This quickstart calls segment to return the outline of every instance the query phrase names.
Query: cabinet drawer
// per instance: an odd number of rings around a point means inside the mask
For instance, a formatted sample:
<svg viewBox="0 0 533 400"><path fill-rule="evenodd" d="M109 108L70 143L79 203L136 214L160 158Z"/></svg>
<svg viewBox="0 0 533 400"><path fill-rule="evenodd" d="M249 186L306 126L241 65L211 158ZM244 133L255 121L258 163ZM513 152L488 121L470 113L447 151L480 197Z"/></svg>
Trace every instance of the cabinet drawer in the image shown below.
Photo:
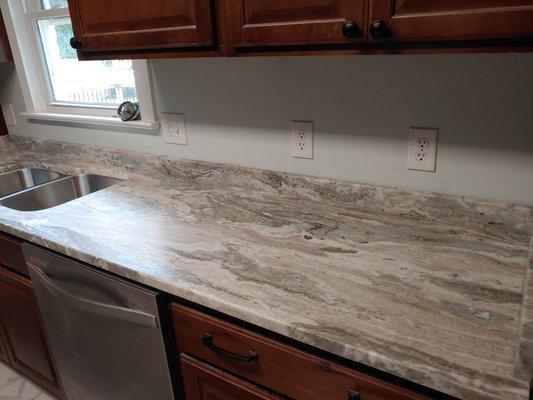
<svg viewBox="0 0 533 400"><path fill-rule="evenodd" d="M428 400L429 398L391 384L379 379L325 360L264 336L176 303L171 305L177 351L187 353L251 381L297 400L345 400L349 398L364 400Z"/></svg>
<svg viewBox="0 0 533 400"><path fill-rule="evenodd" d="M24 276L28 276L28 272L23 254L21 248L22 240L7 235L0 232L0 263L7 267L16 271L24 275Z"/></svg>
<svg viewBox="0 0 533 400"><path fill-rule="evenodd" d="M258 388L251 384L188 356L184 354L180 358L180 365L183 378L186 400L281 400L281 398Z"/></svg>

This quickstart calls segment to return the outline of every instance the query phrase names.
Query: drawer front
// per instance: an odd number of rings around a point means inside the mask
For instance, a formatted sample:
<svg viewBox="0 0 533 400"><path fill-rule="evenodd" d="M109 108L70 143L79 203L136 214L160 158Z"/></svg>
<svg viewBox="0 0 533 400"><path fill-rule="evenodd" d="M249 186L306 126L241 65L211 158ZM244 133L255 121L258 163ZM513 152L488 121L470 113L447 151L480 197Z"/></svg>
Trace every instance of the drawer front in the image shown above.
<svg viewBox="0 0 533 400"><path fill-rule="evenodd" d="M254 386L251 384L188 356L184 354L180 358L180 364L183 380L186 400L280 400L282 399Z"/></svg>
<svg viewBox="0 0 533 400"><path fill-rule="evenodd" d="M178 351L187 353L251 381L297 400L344 400L348 399L373 400L428 400L429 398L407 390L362 373L330 362L292 347L179 304L175 303L171 307Z"/></svg>
<svg viewBox="0 0 533 400"><path fill-rule="evenodd" d="M0 264L1 264L22 274L27 277L28 276L28 272L25 261L22 251L21 246L23 241L17 238L0 233Z"/></svg>

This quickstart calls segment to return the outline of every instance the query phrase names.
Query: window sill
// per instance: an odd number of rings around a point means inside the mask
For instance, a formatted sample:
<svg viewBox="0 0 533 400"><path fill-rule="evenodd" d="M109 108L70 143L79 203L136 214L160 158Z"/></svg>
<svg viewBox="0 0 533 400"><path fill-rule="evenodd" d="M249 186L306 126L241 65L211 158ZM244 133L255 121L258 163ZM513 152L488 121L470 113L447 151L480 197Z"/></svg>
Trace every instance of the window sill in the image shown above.
<svg viewBox="0 0 533 400"><path fill-rule="evenodd" d="M126 127L147 130L154 130L159 129L160 123L156 121L144 121L140 120L136 121L122 121L118 118L89 116L81 115L34 112L22 112L20 115L30 120L75 123L89 125L109 126L116 127Z"/></svg>

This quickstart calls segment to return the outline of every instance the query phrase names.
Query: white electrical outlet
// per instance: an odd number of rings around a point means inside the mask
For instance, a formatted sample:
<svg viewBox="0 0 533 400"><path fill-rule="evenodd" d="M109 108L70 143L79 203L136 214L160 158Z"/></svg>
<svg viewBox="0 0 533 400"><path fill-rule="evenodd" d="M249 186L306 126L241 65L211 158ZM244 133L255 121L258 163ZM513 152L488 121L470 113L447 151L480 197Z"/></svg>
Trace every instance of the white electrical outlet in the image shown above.
<svg viewBox="0 0 533 400"><path fill-rule="evenodd" d="M313 122L307 121L292 121L291 127L292 147L292 157L296 158L313 159L313 140L314 126Z"/></svg>
<svg viewBox="0 0 533 400"><path fill-rule="evenodd" d="M18 124L17 123L13 109L11 104L2 104L1 106L5 121L8 126L15 126Z"/></svg>
<svg viewBox="0 0 533 400"><path fill-rule="evenodd" d="M163 133L164 139L166 143L184 145L188 145L187 135L184 114L170 113L161 113L160 118L161 128Z"/></svg>
<svg viewBox="0 0 533 400"><path fill-rule="evenodd" d="M409 146L407 167L408 169L425 171L436 172L437 141L438 139L438 129L418 128L411 128L409 138Z"/></svg>

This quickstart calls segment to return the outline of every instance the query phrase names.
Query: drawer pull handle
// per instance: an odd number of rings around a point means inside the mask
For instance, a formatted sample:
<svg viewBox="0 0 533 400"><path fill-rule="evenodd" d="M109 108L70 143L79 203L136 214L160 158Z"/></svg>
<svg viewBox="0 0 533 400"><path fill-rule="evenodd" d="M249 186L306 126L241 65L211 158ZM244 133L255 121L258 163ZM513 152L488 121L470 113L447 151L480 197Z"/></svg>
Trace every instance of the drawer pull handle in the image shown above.
<svg viewBox="0 0 533 400"><path fill-rule="evenodd" d="M219 347L213 343L213 338L212 334L208 333L204 333L202 339L202 344L217 354L223 357L237 361L248 362L258 361L258 354L252 351L248 351L248 355L241 355L233 353L227 350L223 349Z"/></svg>
<svg viewBox="0 0 533 400"><path fill-rule="evenodd" d="M357 392L352 390L348 390L348 400L361 400L361 396L360 393Z"/></svg>

